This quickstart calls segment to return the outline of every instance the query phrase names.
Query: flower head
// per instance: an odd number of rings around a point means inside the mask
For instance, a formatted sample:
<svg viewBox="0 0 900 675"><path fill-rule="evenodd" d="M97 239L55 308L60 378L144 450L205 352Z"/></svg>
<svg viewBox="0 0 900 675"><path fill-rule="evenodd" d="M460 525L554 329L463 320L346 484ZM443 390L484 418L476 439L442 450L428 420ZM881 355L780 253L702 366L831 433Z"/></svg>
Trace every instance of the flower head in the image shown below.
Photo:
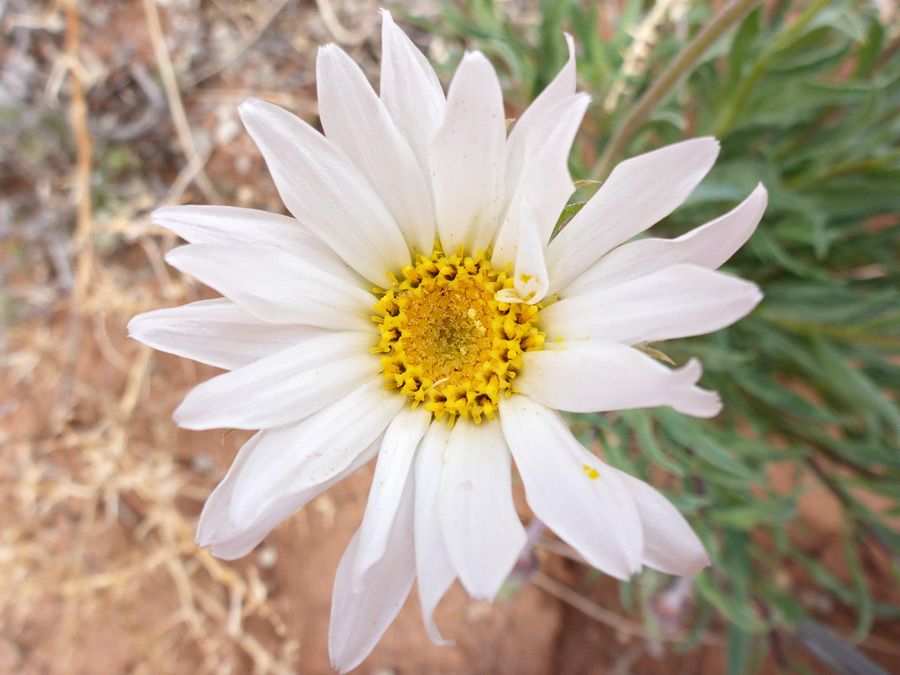
<svg viewBox="0 0 900 675"><path fill-rule="evenodd" d="M702 371L695 360L673 370L637 347L651 342L706 333L727 326L748 313L762 297L755 285L716 271L753 233L767 202L761 185L733 211L677 239L631 239L679 207L710 169L719 149L714 138L688 140L623 162L556 238L551 233L574 188L567 166L567 154L590 99L575 92L575 55L507 133L501 91L495 72L480 52L465 55L445 95L427 60L384 12L381 93L377 96L358 67L336 46L321 47L317 61L318 95L324 135L277 106L250 100L239 109L293 217L228 207L170 207L156 211L153 220L190 242L168 253L167 262L222 293L223 298L142 314L131 321L130 334L150 346L230 370L194 388L174 414L178 424L191 429L232 428L260 430L241 450L202 512L196 541L227 560L248 554L275 525L378 455L365 517L339 565L334 592L330 646L334 665L346 672L372 650L417 580L427 630L434 641L442 641L430 615L455 578L474 596L493 599L526 541L511 495L511 462L514 458L531 510L597 568L623 580L645 565L668 573L689 576L709 563L703 546L679 512L654 488L605 464L575 440L557 410L580 412L667 406L686 414L709 418L721 409L717 395L696 385Z"/></svg>

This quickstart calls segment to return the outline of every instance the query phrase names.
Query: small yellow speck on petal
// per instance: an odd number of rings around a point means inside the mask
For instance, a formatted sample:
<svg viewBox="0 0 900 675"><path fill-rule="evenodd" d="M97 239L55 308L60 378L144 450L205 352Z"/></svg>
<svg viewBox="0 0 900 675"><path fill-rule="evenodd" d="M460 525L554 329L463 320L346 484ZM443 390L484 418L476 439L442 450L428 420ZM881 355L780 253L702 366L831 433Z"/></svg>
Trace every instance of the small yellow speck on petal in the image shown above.
<svg viewBox="0 0 900 675"><path fill-rule="evenodd" d="M583 467L583 472L589 479L594 480L598 479L600 477L600 473L594 468L589 466L586 463Z"/></svg>

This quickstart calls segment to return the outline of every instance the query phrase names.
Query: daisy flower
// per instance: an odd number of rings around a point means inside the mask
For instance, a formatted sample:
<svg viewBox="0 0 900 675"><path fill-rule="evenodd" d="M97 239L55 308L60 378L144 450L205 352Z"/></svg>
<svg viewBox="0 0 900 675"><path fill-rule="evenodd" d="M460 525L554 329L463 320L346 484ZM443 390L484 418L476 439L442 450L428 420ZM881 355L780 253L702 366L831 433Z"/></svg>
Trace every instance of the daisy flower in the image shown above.
<svg viewBox="0 0 900 675"><path fill-rule="evenodd" d="M380 96L349 57L336 46L321 47L317 61L318 100L324 135L281 108L255 99L241 104L240 117L262 153L291 217L247 209L209 206L166 207L152 218L190 243L168 253L167 262L225 296L139 315L129 325L131 336L157 349L229 370L191 390L173 417L187 429L233 428L259 430L242 448L202 511L196 541L224 559L246 555L281 521L378 456L363 522L337 568L329 645L334 666L345 672L364 660L398 612L416 580L428 635L443 643L431 613L455 578L473 597L492 599L513 567L526 538L511 495L511 466L514 459L531 511L600 571L625 580L644 565L674 575L692 575L709 563L704 547L681 514L656 489L601 462L574 438L558 411L595 412L667 405L684 414L711 418L721 407L717 395L698 386L698 361L673 370L640 348L647 343L717 331L746 315L762 298L755 284L715 271L749 238L767 206L762 185L731 212L676 239L632 239L679 207L712 167L719 147L712 137L682 142L624 161L555 238L550 235L574 188L566 160L590 97L576 92L573 44L565 67L508 131L500 86L494 69L480 52L466 53L445 94L428 61L384 11Z"/></svg>

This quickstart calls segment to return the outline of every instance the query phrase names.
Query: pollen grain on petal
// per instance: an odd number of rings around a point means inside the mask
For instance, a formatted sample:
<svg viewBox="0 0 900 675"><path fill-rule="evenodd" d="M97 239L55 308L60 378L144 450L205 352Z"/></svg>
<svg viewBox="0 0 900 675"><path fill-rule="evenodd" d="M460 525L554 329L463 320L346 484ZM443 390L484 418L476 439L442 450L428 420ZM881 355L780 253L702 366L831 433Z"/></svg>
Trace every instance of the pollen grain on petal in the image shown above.
<svg viewBox="0 0 900 675"><path fill-rule="evenodd" d="M586 464L584 464L582 468L584 473L590 480L596 480L601 476L598 470Z"/></svg>

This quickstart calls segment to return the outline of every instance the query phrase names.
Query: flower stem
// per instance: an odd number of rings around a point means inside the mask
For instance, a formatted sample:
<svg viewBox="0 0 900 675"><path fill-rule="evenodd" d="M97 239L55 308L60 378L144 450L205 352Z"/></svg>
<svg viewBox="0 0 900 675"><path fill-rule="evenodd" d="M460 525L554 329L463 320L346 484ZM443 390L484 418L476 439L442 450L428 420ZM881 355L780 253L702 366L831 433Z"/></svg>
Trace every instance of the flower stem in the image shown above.
<svg viewBox="0 0 900 675"><path fill-rule="evenodd" d="M808 5L797 19L774 39L758 58L749 73L741 81L736 93L731 99L730 103L722 109L713 128L713 135L718 137L724 134L730 129L741 110L743 110L750 95L767 69L771 60L776 53L795 42L803 30L821 10L828 6L831 0L815 0Z"/></svg>
<svg viewBox="0 0 900 675"><path fill-rule="evenodd" d="M545 524L535 516L530 523L526 526L526 541L520 554L519 559L520 562L526 562L530 560L532 551L534 547L546 529Z"/></svg>
<svg viewBox="0 0 900 675"><path fill-rule="evenodd" d="M746 16L761 0L734 0L707 24L682 50L660 76L640 98L615 132L604 150L592 177L597 180L604 180L609 175L630 142L650 114L684 76L690 72L705 52L730 28Z"/></svg>

